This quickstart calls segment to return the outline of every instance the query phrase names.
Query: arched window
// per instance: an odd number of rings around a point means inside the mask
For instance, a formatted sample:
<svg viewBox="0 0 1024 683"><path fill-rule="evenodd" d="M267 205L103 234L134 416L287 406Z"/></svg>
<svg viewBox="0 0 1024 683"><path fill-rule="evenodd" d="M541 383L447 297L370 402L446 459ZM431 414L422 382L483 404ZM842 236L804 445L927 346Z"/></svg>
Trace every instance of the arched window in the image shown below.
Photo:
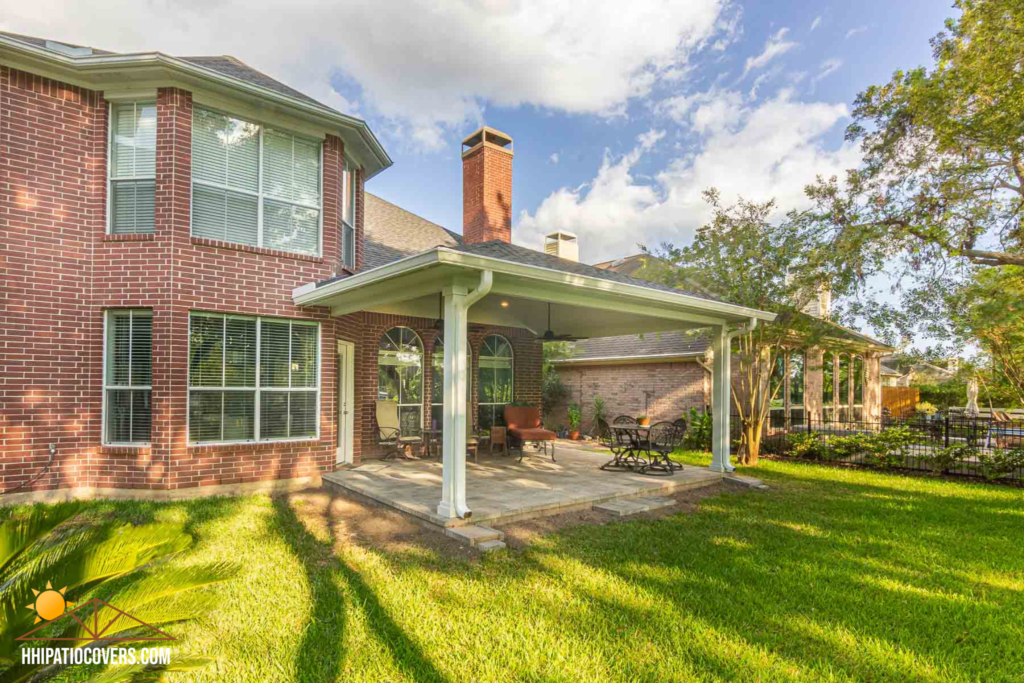
<svg viewBox="0 0 1024 683"><path fill-rule="evenodd" d="M419 434L421 428L423 375L423 346L420 339L413 330L405 327L396 327L389 330L380 338L378 357L378 399L398 402L400 423L403 436Z"/></svg>
<svg viewBox="0 0 1024 683"><path fill-rule="evenodd" d="M432 357L432 367L431 420L433 428L440 429L443 425L443 398L444 376L444 343L443 336L439 336L434 343ZM467 401L471 399L472 374L471 353L467 347L466 367L468 372ZM467 419L471 419L471 415L467 415Z"/></svg>
<svg viewBox="0 0 1024 683"><path fill-rule="evenodd" d="M852 371L853 393L853 420L860 421L864 419L864 394L865 366L864 359L858 355L853 358Z"/></svg>
<svg viewBox="0 0 1024 683"><path fill-rule="evenodd" d="M839 419L843 421L851 419L849 407L850 407L850 398L851 380L850 373L851 369L850 364L850 356L841 354L838 358L838 365L837 400Z"/></svg>
<svg viewBox="0 0 1024 683"><path fill-rule="evenodd" d="M484 339L480 352L479 364L478 393L479 414L478 425L479 429L490 429L491 425L504 425L504 406L513 401L513 353L511 343L500 335L491 335Z"/></svg>
<svg viewBox="0 0 1024 683"><path fill-rule="evenodd" d="M803 424L804 414L804 357L802 353L792 353L789 358L789 370L788 374L789 388L789 407L790 421L793 426Z"/></svg>
<svg viewBox="0 0 1024 683"><path fill-rule="evenodd" d="M830 352L825 352L823 356L822 369L823 388L822 409L822 419L827 422L832 421L835 417L836 394L835 389L835 360L833 356Z"/></svg>

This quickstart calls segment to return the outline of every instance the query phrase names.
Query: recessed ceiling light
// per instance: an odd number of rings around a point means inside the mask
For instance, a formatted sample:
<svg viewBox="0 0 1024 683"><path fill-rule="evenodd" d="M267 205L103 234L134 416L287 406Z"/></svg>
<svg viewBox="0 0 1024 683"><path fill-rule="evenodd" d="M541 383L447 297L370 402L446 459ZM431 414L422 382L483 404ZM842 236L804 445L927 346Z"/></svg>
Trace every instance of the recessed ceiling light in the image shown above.
<svg viewBox="0 0 1024 683"><path fill-rule="evenodd" d="M509 303L507 300L503 300L500 304L502 308L507 308L509 307Z"/></svg>

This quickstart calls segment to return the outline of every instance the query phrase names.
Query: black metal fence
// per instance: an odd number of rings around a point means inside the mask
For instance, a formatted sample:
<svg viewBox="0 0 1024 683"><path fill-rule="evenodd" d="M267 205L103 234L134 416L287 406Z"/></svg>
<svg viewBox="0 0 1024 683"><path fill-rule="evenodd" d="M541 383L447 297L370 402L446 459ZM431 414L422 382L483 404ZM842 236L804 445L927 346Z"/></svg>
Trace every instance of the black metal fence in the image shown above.
<svg viewBox="0 0 1024 683"><path fill-rule="evenodd" d="M931 417L917 416L901 418L884 417L881 421L808 419L803 415L780 419L774 416L766 422L761 439L761 454L770 457L790 458L889 469L915 470L988 479L1024 485L1024 419L994 420L989 417L969 417L962 414L940 414ZM742 430L740 418L734 414L730 422L733 454L739 450Z"/></svg>

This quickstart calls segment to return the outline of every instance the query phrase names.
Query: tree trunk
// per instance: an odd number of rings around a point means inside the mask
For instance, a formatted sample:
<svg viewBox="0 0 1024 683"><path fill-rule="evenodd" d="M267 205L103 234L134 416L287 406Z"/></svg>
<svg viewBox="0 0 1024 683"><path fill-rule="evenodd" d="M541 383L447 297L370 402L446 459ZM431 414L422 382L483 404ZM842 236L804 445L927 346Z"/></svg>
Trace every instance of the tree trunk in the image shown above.
<svg viewBox="0 0 1024 683"><path fill-rule="evenodd" d="M741 450L739 459L742 464L748 466L757 466L759 463L759 457L762 421L750 421L744 420L742 427L742 439Z"/></svg>

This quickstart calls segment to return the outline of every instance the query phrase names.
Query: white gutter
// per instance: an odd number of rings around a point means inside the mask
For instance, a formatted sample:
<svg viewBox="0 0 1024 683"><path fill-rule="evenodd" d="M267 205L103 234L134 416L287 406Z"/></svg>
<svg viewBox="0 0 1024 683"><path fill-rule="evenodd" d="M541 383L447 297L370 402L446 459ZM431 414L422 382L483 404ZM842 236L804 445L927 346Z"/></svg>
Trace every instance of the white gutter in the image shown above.
<svg viewBox="0 0 1024 683"><path fill-rule="evenodd" d="M467 309L491 292L493 284L493 271L487 270L481 274L481 278L479 286L472 292L468 294L465 300L465 308Z"/></svg>
<svg viewBox="0 0 1024 683"><path fill-rule="evenodd" d="M677 292L662 290L532 265L513 262L493 257L470 254L444 247L437 248L313 289L308 284L293 290L293 300L297 306L317 305L318 301L435 264L448 265L521 277L551 283L571 284L587 289L628 296L649 302L687 307L717 313L769 321L774 321L776 314Z"/></svg>
<svg viewBox="0 0 1024 683"><path fill-rule="evenodd" d="M685 359L702 356L707 352L703 351L693 351L695 352L659 354L586 357L573 358L572 357L549 360L550 364L594 364L621 361L668 360L669 359Z"/></svg>
<svg viewBox="0 0 1024 683"><path fill-rule="evenodd" d="M62 66L81 71L102 71L109 68L125 67L164 66L205 80L212 81L258 96L263 99L276 101L289 107L325 118L340 126L358 133L380 165L379 169L367 174L367 179L394 164L379 141L363 120L334 110L322 105L293 97L216 71L160 52L134 53L74 57L5 36L0 35L0 46Z"/></svg>
<svg viewBox="0 0 1024 683"><path fill-rule="evenodd" d="M746 334L753 331L757 326L759 320L755 317L751 317L747 324L729 333L728 336L729 341L743 334Z"/></svg>

